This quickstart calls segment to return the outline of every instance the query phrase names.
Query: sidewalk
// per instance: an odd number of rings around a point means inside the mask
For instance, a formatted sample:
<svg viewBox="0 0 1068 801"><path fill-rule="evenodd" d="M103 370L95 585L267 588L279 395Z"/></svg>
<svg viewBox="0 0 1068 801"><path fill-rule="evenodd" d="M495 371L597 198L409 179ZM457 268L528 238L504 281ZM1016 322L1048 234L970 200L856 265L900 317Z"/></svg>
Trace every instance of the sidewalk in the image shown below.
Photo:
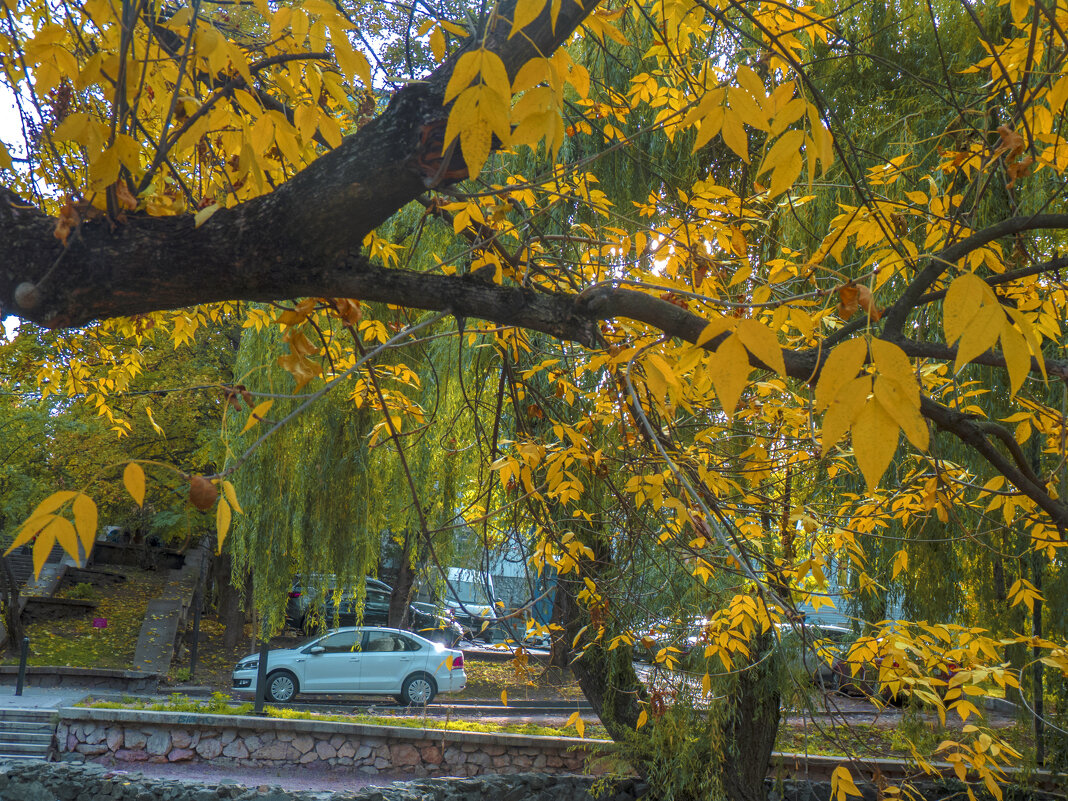
<svg viewBox="0 0 1068 801"><path fill-rule="evenodd" d="M7 709L57 709L77 704L90 694L89 689L69 688L45 688L33 686L24 687L22 696L15 696L15 685L0 685L0 711Z"/></svg>

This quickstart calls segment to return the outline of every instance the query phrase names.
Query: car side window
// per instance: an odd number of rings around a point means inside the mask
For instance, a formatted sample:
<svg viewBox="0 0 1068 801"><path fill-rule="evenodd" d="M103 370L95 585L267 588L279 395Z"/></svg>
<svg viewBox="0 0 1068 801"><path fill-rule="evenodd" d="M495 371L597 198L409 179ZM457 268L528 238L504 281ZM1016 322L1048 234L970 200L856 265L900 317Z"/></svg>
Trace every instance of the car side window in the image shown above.
<svg viewBox="0 0 1068 801"><path fill-rule="evenodd" d="M327 653L340 653L353 651L356 641L356 632L349 631L347 632L341 632L325 637L317 642L316 645L324 648Z"/></svg>
<svg viewBox="0 0 1068 801"><path fill-rule="evenodd" d="M393 635L397 646L396 650L403 651L417 651L421 649L422 645L413 639L402 635Z"/></svg>
<svg viewBox="0 0 1068 801"><path fill-rule="evenodd" d="M367 652L392 652L397 650L394 635L389 632L379 631L373 631L368 634L365 650Z"/></svg>

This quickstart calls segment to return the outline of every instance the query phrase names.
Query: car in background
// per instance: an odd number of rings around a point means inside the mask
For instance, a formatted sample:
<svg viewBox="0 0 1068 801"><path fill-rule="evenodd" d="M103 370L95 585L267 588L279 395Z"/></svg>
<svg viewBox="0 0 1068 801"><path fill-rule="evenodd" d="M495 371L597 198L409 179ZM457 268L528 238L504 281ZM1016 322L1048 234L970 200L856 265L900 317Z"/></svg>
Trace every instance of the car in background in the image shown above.
<svg viewBox="0 0 1068 801"><path fill-rule="evenodd" d="M790 673L797 678L828 690L837 690L839 677L834 668L835 660L847 650L850 643L857 638L851 629L836 625L811 622L803 622L795 624L779 624L778 629L780 646Z"/></svg>
<svg viewBox="0 0 1068 801"><path fill-rule="evenodd" d="M686 662L692 653L697 651L696 656L703 656L703 646L707 644L706 629L710 622L707 618L697 616L688 618L670 619L660 619L649 623L638 633L633 646L633 659L656 664L659 656L663 658L659 661L669 668L676 667L678 663Z"/></svg>
<svg viewBox="0 0 1068 801"><path fill-rule="evenodd" d="M292 648L270 650L267 655L265 698L274 703L292 701L299 694L351 694L392 696L399 704L421 706L431 703L438 693L461 692L466 684L463 653L409 632L381 627L345 627L313 637ZM232 673L232 691L240 695L255 694L258 680L259 654L251 654L238 662Z"/></svg>
<svg viewBox="0 0 1068 801"><path fill-rule="evenodd" d="M323 600L316 602L316 591L305 592L295 587L290 596L286 617L287 625L310 635L333 626L351 626L355 625L388 626L390 600L393 588L382 581L368 577L365 581L365 596L362 604L353 592L333 592L329 584ZM408 623L410 629L421 636L449 647L457 645L464 636L464 629L448 616L425 610L413 604L409 606Z"/></svg>

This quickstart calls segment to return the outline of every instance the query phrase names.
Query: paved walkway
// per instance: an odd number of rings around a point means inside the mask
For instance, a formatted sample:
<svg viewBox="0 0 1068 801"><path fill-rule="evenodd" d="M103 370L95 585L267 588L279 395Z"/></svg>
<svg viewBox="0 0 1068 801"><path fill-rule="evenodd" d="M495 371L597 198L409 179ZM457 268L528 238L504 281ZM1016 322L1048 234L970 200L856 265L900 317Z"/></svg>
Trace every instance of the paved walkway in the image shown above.
<svg viewBox="0 0 1068 801"><path fill-rule="evenodd" d="M7 709L56 709L77 704L90 694L89 689L67 688L46 688L26 686L21 696L15 696L15 685L0 685L0 710Z"/></svg>

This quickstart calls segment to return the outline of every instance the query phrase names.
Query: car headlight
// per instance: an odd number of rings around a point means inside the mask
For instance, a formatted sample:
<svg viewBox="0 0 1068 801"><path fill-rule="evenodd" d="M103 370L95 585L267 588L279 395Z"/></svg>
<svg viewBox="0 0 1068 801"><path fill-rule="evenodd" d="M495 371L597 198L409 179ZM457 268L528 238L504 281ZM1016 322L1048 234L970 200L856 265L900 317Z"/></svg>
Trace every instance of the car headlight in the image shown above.
<svg viewBox="0 0 1068 801"><path fill-rule="evenodd" d="M253 658L244 660L238 663L235 668L235 671L239 671L256 669L258 666L258 658Z"/></svg>

